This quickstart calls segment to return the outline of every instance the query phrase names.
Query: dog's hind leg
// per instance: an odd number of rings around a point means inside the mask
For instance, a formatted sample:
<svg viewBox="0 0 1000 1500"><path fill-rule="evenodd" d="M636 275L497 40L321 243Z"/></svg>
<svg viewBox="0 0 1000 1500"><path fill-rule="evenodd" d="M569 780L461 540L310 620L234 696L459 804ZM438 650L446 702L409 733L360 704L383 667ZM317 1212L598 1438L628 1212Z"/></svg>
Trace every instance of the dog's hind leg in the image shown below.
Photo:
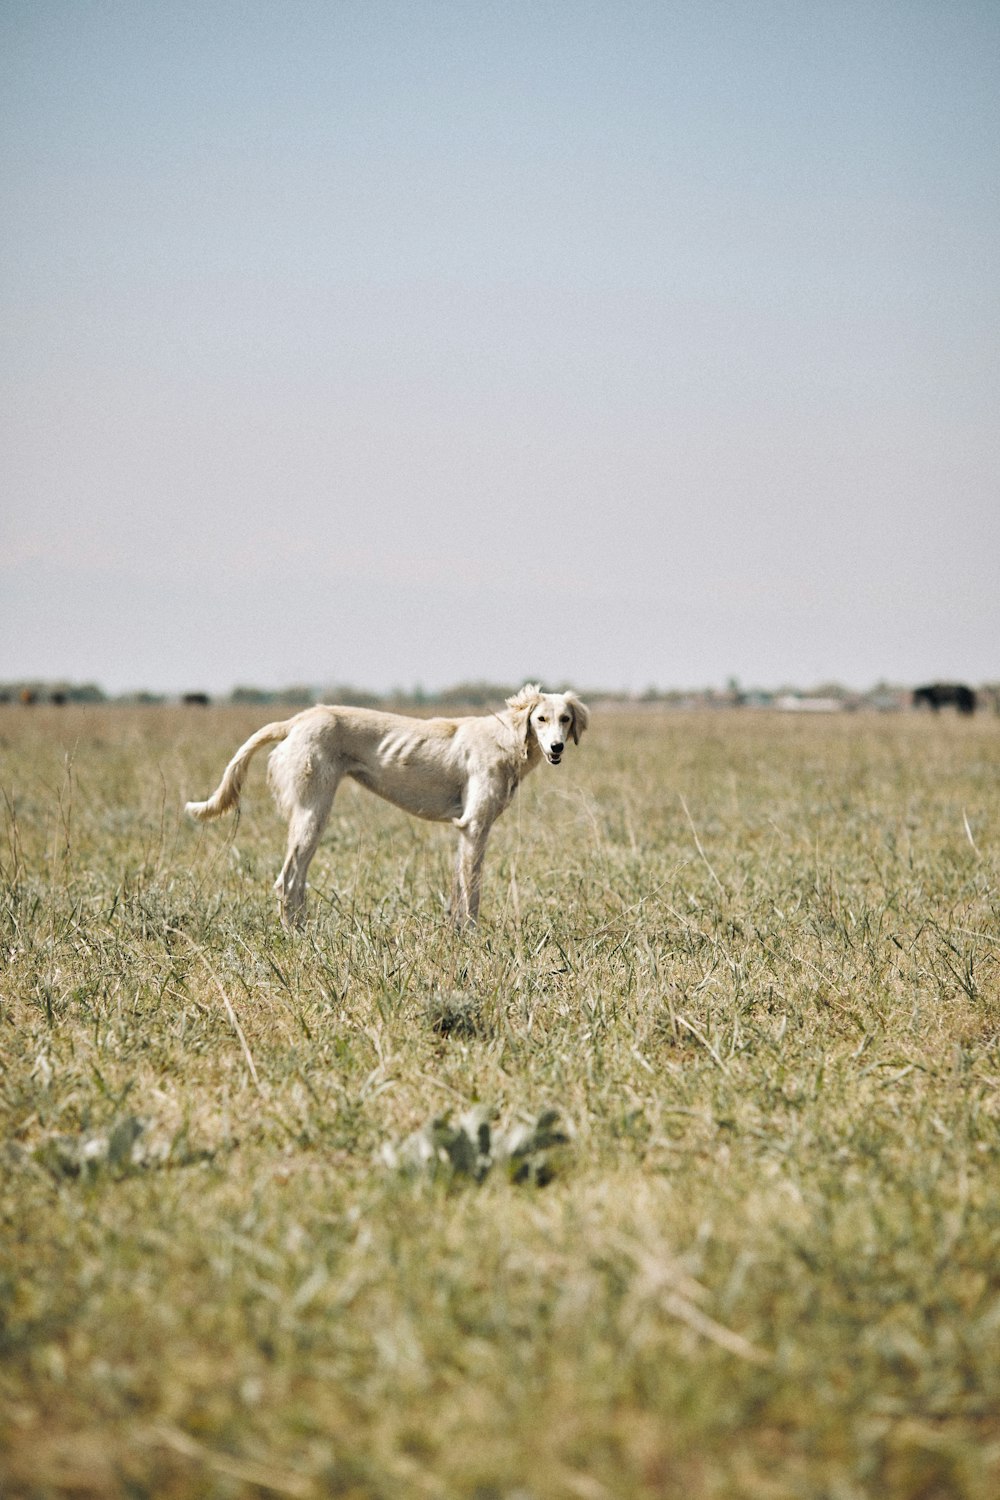
<svg viewBox="0 0 1000 1500"><path fill-rule="evenodd" d="M307 873L327 821L336 788L335 782L318 788L311 788L312 794L308 803L300 801L293 810L289 822L288 842L284 864L274 887L279 899L279 909L282 923L287 929L299 925L304 917Z"/></svg>

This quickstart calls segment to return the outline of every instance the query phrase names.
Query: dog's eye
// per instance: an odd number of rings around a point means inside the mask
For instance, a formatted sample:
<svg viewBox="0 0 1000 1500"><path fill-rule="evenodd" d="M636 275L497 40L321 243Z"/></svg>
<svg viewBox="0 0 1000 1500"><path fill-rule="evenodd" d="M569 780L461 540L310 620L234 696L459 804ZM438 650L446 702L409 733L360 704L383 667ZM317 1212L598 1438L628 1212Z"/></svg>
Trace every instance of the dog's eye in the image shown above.
<svg viewBox="0 0 1000 1500"><path fill-rule="evenodd" d="M537 718L537 722L542 723L548 723L548 718L544 715L539 715Z"/></svg>

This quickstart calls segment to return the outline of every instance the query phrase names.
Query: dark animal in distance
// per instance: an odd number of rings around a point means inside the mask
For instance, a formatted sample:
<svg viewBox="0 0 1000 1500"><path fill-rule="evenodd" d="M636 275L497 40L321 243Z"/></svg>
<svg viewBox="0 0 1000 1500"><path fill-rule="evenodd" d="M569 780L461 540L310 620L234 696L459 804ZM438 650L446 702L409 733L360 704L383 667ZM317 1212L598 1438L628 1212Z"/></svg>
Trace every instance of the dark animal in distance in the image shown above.
<svg viewBox="0 0 1000 1500"><path fill-rule="evenodd" d="M959 713L972 716L976 708L976 694L970 687L960 683L936 683L916 688L913 693L913 706L918 707L925 704L937 713L943 705L954 705Z"/></svg>

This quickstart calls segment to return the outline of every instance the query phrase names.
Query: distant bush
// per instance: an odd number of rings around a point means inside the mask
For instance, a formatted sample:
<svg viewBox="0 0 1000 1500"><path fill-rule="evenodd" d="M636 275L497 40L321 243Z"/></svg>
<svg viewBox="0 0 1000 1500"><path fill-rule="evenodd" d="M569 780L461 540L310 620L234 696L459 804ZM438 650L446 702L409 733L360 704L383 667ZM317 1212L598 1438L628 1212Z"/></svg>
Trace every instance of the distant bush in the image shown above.
<svg viewBox="0 0 1000 1500"><path fill-rule="evenodd" d="M19 702L27 704L102 703L107 701L105 692L95 683L73 684L60 680L53 682L34 680L21 680L13 682L0 683L0 702Z"/></svg>

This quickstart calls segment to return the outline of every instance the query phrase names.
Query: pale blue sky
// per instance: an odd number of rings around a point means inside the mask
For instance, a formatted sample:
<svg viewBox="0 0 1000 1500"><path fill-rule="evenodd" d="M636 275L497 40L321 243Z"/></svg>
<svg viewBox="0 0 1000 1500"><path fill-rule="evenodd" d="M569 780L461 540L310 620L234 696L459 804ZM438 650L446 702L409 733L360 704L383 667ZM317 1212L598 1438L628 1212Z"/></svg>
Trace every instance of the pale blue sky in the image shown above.
<svg viewBox="0 0 1000 1500"><path fill-rule="evenodd" d="M0 675L97 680L110 690L350 682L376 688L532 677L614 688L744 683L1000 678L1000 4L956 2L631 3L330 0L326 3L0 2L2 444L0 450Z"/></svg>

